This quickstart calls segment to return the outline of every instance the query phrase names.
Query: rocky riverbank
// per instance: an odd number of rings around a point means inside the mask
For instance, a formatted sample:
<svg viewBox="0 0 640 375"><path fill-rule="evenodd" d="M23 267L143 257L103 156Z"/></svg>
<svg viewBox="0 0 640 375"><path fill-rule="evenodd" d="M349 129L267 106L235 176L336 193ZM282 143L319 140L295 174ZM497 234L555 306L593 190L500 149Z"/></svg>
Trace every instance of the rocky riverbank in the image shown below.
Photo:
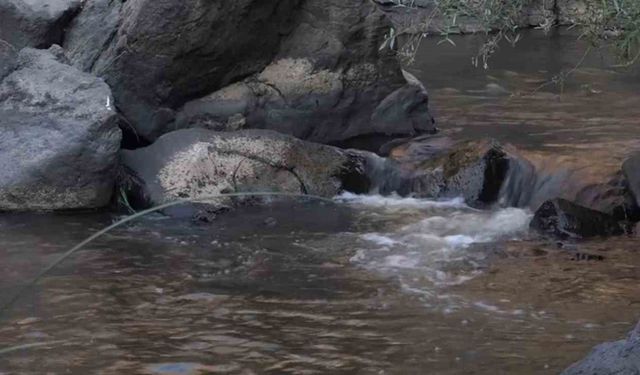
<svg viewBox="0 0 640 375"><path fill-rule="evenodd" d="M88 0L83 2L11 1L0 4L0 140L0 211L91 209L108 207L118 197L137 210L181 198L196 198L224 192L270 191L334 196L342 192L396 194L438 199L462 197L469 206L484 209L499 205L529 208L536 213L530 227L543 235L569 242L592 237L633 235L640 222L640 154L635 153L614 169L591 180L578 173L550 173L527 153L487 137L462 141L438 135L426 90L420 81L403 70L391 50L382 46L391 27L429 12L429 1L410 11L383 2L383 11L371 1L251 0L202 2L169 0L153 1ZM551 15L559 23L569 23L577 9L570 5L529 10L523 17L523 25L536 25ZM236 205L260 203L229 199L179 212L208 222ZM470 19L460 25L461 32L478 30Z"/></svg>
<svg viewBox="0 0 640 375"><path fill-rule="evenodd" d="M222 5L176 2L127 2L96 0L83 3L67 2L45 14L35 6L12 7L3 13L19 31L3 44L0 107L4 132L0 135L4 179L0 189L0 209L9 210L98 208L108 205L116 190L138 209L178 198L196 198L207 194L255 190L310 193L330 197L344 191L394 193L432 198L464 197L468 204L478 207L501 205L540 209L531 226L545 233L572 238L631 233L639 217L640 180L637 154L599 180L582 180L579 174L548 175L516 149L489 139L460 142L430 134L436 131L423 84L402 69L390 50L382 47L390 21L372 1L358 0L347 5L313 0L259 3L250 0ZM364 151L343 151L350 146L375 151L386 159ZM119 151L120 133L124 132L123 146L132 150ZM248 30L234 30L238 24L248 25ZM555 7L556 12L576 7ZM51 38L41 38L44 29Z"/></svg>
<svg viewBox="0 0 640 375"><path fill-rule="evenodd" d="M212 131L236 131L244 129L273 130L305 140L347 147L355 145L375 150L380 142L399 136L412 136L436 131L429 111L426 90L414 79L407 80L391 51L378 49L390 24L383 13L370 1L361 0L348 3L310 0L217 2L202 4L196 1L91 1L60 1L52 8L47 1L4 3L0 9L3 18L2 67L0 104L2 128L0 155L4 177L0 189L0 208L7 210L96 208L105 206L114 194L121 128L128 148L137 148L154 142L162 135L179 129L200 128ZM251 144L239 142L233 153L250 153ZM269 186L278 191L277 177ZM277 160L263 160L273 165L281 163ZM315 186L306 186L310 192L317 190ZM323 173L334 172L329 165Z"/></svg>

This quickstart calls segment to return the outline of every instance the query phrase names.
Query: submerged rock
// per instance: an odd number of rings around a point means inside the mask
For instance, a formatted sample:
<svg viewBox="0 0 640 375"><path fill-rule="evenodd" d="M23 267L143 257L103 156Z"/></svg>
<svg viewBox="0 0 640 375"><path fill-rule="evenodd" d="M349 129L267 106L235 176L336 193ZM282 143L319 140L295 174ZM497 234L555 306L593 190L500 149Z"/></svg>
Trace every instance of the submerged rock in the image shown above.
<svg viewBox="0 0 640 375"><path fill-rule="evenodd" d="M201 129L187 129L173 132L160 137L154 144L142 149L123 152L124 175L120 183L129 196L129 201L138 208L151 206L186 198L196 199L221 193L242 192L286 192L331 197L339 193L355 179L360 178L367 183L360 157L333 147L305 142L292 137L265 130L251 130L235 132L217 132ZM222 199L212 202L213 206L220 207L229 206L240 201L256 201L255 197L244 199Z"/></svg>
<svg viewBox="0 0 640 375"><path fill-rule="evenodd" d="M27 47L47 48L53 44L61 44L64 33L64 29L81 7L82 0L2 0L0 4L0 39L4 39L19 49Z"/></svg>
<svg viewBox="0 0 640 375"><path fill-rule="evenodd" d="M94 208L108 204L113 191L121 133L116 124L117 118L109 88L102 80L67 65L60 47L55 46L47 50L24 49L18 54L15 69L0 82L0 204L0 210L57 209Z"/></svg>
<svg viewBox="0 0 640 375"><path fill-rule="evenodd" d="M622 167L623 173L626 179L629 189L634 197L636 201L637 206L640 206L640 153L636 153L624 162Z"/></svg>
<svg viewBox="0 0 640 375"><path fill-rule="evenodd" d="M573 200L580 205L605 213L612 216L617 220L634 222L640 220L640 208L637 204L624 173L618 172L608 181L603 183L589 185L580 190L575 196Z"/></svg>
<svg viewBox="0 0 640 375"><path fill-rule="evenodd" d="M610 215L584 207L563 199L554 199L544 203L536 212L532 221L530 227L540 232L562 238L585 238L601 236L610 236L621 235L625 233L624 226Z"/></svg>
<svg viewBox="0 0 640 375"><path fill-rule="evenodd" d="M379 48L390 26L383 13L368 0L345 1L331 0L239 0L235 1L157 0L127 1L89 0L69 31L66 46L74 64L102 76L112 86L118 107L142 137L152 141L162 134L179 128L204 127L213 130L234 130L250 128L270 129L308 140L348 147L363 137L410 136L436 130L428 109L427 91L414 79L405 78L392 50Z"/></svg>
<svg viewBox="0 0 640 375"><path fill-rule="evenodd" d="M587 357L567 368L561 375L636 375L640 374L640 324L633 330L626 339L614 342L604 343L597 346L589 353Z"/></svg>

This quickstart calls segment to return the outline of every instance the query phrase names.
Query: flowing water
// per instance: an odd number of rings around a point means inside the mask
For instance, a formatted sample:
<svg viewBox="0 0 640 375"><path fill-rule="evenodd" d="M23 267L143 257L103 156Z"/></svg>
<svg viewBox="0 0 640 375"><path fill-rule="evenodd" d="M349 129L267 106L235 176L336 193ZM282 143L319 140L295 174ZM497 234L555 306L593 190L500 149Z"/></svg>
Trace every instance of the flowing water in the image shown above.
<svg viewBox="0 0 640 375"><path fill-rule="evenodd" d="M558 243L537 237L528 231L530 208L473 209L457 198L445 201L345 194L335 199L335 204L275 201L267 207L242 209L223 216L210 225L153 215L121 228L94 242L47 276L0 319L0 374L208 374L212 373L539 374L555 374L579 358L598 342L622 338L640 315L640 254L636 250L637 240L627 237L578 243ZM573 36L560 35L548 40L533 34L521 41L521 47L501 51L488 72L465 65L478 42L475 38L457 38L458 49L426 44L412 70L429 85L443 133L461 138L491 135L545 161L551 156L555 167L573 169L589 163L589 176L602 176L636 146L640 129L640 98L633 95L640 85L634 73L613 71L601 59L588 60L561 94L549 85L526 97L508 94L535 88L560 68L569 68L583 56L579 48L572 50ZM72 245L118 218L106 213L68 214L0 214L0 302L8 300L17 288Z"/></svg>

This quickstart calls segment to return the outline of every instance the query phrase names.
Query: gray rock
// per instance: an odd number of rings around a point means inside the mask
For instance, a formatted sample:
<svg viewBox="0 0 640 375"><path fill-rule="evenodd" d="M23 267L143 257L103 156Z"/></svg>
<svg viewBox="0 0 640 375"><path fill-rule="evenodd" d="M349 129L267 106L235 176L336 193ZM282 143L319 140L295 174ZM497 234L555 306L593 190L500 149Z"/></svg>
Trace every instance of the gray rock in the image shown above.
<svg viewBox="0 0 640 375"><path fill-rule="evenodd" d="M554 199L544 203L536 212L530 226L534 230L560 238L585 238L601 236L605 237L610 236L621 235L625 233L625 227L610 215L584 207L563 199Z"/></svg>
<svg viewBox="0 0 640 375"><path fill-rule="evenodd" d="M73 19L69 26L68 31L65 35L64 46L67 55L74 66L84 71L92 71L94 64L100 57L103 52L116 35L121 19L122 0L85 0L80 14Z"/></svg>
<svg viewBox="0 0 640 375"><path fill-rule="evenodd" d="M640 375L640 323L628 336L626 339L614 342L604 343L595 347L587 357L569 367L561 375Z"/></svg>
<svg viewBox="0 0 640 375"><path fill-rule="evenodd" d="M339 193L358 176L365 179L363 168L358 157L340 149L302 141L292 137L265 130L250 130L235 132L218 132L202 129L185 129L163 135L153 144L145 148L123 152L124 171L121 185L128 195L130 203L138 208L160 204L183 198L200 198L227 192L279 192L300 193L331 197ZM218 206L231 205L238 200L222 199L211 203Z"/></svg>
<svg viewBox="0 0 640 375"><path fill-rule="evenodd" d="M348 146L353 139L372 136L410 136L436 130L428 109L428 97L423 87L407 82L392 51L379 49L391 24L369 0L344 1L340 0L240 0L236 1L154 0L129 1L120 6L119 1L89 0L68 33L67 46L69 55L76 65L104 77L113 89L118 107L143 137L152 140L169 131L191 127L202 127L214 130L236 130L242 128L257 128L274 130L311 141Z"/></svg>
<svg viewBox="0 0 640 375"><path fill-rule="evenodd" d="M622 166L622 170L628 185L629 189L634 197L638 206L640 206L640 153L636 153L625 161Z"/></svg>
<svg viewBox="0 0 640 375"><path fill-rule="evenodd" d="M244 82L232 85L203 98L187 103L177 115L176 128L203 126L215 130L235 130L239 127L269 129L311 141L339 145L345 147L353 146L348 142L359 137L371 135L404 136L435 131L428 109L428 96L423 87L415 84L404 83L398 87L398 83L387 86L399 88L390 92L383 88L385 78L378 75L375 65L355 65L346 73L336 72L329 69L318 70L313 61L306 59L282 59L270 65L258 75ZM387 92L386 97L374 92L366 85L380 85L381 92ZM241 119L240 125L233 119Z"/></svg>
<svg viewBox="0 0 640 375"><path fill-rule="evenodd" d="M69 32L70 52L75 62L104 78L113 90L117 106L143 137L152 140L167 131L174 118L174 110L188 100L216 90L263 69L277 52L281 39L291 31L293 11L299 0L238 0L234 1L214 0L209 1L191 0L144 0L123 2L121 10L118 2L107 4L98 0L89 0L78 21ZM104 30L104 36L87 34L85 30ZM119 21L115 21L116 12L120 15Z"/></svg>
<svg viewBox="0 0 640 375"><path fill-rule="evenodd" d="M102 80L67 65L61 47L55 46L47 50L24 49L19 53L16 69L2 80L0 87L0 173L0 210L7 210L95 208L107 205L112 194L121 135L116 123L117 115L112 105L113 101L109 88Z"/></svg>
<svg viewBox="0 0 640 375"><path fill-rule="evenodd" d="M19 49L26 47L46 48L54 44L61 44L65 28L80 8L82 0L1 0L0 5L0 39L4 39Z"/></svg>
<svg viewBox="0 0 640 375"><path fill-rule="evenodd" d="M17 60L17 52L13 46L7 42L0 39L0 80L2 80L5 76L9 74L15 69Z"/></svg>

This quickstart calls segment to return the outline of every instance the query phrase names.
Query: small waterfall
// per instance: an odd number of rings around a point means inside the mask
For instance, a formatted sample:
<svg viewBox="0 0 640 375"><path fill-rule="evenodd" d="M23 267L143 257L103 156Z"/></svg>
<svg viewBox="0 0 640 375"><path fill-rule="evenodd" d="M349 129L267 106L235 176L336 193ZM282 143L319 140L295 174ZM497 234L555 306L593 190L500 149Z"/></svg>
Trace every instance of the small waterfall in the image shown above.
<svg viewBox="0 0 640 375"><path fill-rule="evenodd" d="M356 153L364 160L365 174L370 179L370 185L368 193L374 195L388 195L394 193L401 195L408 195L411 193L410 189L413 173L403 168L401 164L392 159L383 157L373 153L353 150Z"/></svg>

